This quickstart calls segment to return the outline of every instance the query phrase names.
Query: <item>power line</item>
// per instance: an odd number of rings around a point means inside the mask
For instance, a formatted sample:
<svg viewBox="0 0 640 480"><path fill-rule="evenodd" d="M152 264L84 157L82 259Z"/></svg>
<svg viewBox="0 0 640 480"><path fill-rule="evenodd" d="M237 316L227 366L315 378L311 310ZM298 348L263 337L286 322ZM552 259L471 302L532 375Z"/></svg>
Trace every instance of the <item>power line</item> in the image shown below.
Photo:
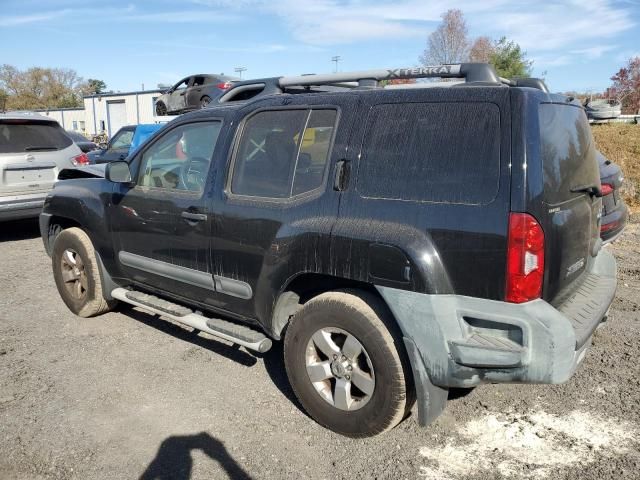
<svg viewBox="0 0 640 480"><path fill-rule="evenodd" d="M341 56L333 56L331 59L331 61L335 63L334 73L337 73L338 71L338 64L341 60Z"/></svg>
<svg viewBox="0 0 640 480"><path fill-rule="evenodd" d="M246 71L248 69L245 67L235 67L234 70L237 74L238 73L240 79L242 79L242 72Z"/></svg>

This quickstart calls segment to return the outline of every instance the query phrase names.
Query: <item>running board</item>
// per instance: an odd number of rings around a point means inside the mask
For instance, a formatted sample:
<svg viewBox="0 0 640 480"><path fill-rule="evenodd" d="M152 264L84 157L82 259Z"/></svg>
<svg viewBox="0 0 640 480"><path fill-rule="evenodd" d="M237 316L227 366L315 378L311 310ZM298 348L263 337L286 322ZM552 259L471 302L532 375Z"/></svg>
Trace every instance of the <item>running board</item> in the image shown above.
<svg viewBox="0 0 640 480"><path fill-rule="evenodd" d="M110 294L114 298L157 314L220 338L261 353L268 351L272 345L272 341L262 333L245 326L236 324L225 320L205 317L192 311L188 308L142 292L129 290L122 288L116 288Z"/></svg>

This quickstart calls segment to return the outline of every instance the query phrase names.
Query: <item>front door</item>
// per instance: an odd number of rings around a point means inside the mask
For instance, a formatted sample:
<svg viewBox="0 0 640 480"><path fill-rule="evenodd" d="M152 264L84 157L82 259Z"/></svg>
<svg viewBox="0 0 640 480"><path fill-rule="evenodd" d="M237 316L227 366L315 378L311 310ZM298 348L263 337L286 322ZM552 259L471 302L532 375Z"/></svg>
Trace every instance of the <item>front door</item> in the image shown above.
<svg viewBox="0 0 640 480"><path fill-rule="evenodd" d="M215 155L217 142L222 126L222 120L210 120L180 124L169 130L137 154L132 161L132 171L135 176L135 186L119 185L120 192L114 196L113 208L114 230L117 259L125 276L144 286L198 301L205 301L214 293L213 268L210 252L210 225L208 219L208 209L209 199L205 189L212 159Z"/></svg>
<svg viewBox="0 0 640 480"><path fill-rule="evenodd" d="M168 101L168 110L171 112L178 112L184 110L186 106L186 95L189 84L191 80L191 76L182 80L173 87L169 96Z"/></svg>

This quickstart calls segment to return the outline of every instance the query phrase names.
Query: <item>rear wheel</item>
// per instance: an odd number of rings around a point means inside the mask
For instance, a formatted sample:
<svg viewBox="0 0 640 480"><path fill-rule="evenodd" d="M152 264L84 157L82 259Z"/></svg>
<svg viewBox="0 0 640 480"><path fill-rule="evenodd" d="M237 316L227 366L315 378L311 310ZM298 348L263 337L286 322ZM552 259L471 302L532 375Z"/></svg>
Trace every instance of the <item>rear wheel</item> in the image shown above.
<svg viewBox="0 0 640 480"><path fill-rule="evenodd" d="M322 425L338 433L353 437L363 437L378 434L390 429L399 423L412 406L414 397L411 372L402 341L395 324L382 301L373 295L358 291L337 291L322 294L306 303L292 318L285 337L285 364L290 382L297 397L310 415Z"/></svg>
<svg viewBox="0 0 640 480"><path fill-rule="evenodd" d="M162 102L157 102L155 108L156 112L156 116L163 116L167 115L167 109L166 105Z"/></svg>
<svg viewBox="0 0 640 480"><path fill-rule="evenodd" d="M83 230L74 227L62 231L56 236L52 252L52 262L54 277L58 291L63 301L72 312L81 317L90 317L104 313L112 309L118 303L114 301L107 301L104 297L94 248L88 236Z"/></svg>

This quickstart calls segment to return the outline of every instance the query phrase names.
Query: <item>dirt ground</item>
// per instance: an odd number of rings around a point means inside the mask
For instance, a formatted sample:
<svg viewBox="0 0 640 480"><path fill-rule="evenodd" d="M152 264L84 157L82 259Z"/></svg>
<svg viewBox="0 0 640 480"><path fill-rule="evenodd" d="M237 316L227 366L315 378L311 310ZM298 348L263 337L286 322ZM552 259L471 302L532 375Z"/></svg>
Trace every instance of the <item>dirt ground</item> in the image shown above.
<svg viewBox="0 0 640 480"><path fill-rule="evenodd" d="M262 358L128 307L95 319L78 319L67 310L56 292L48 257L44 253L35 222L0 224L0 479L211 479L216 478L405 479L631 479L640 477L640 225L634 223L612 248L619 265L619 288L608 324L598 332L582 366L570 382L564 385L486 385L469 392L453 390L447 410L432 427L419 428L413 416L385 435L365 440L350 440L323 429L304 414L292 394L282 364L282 348L276 347Z"/></svg>

